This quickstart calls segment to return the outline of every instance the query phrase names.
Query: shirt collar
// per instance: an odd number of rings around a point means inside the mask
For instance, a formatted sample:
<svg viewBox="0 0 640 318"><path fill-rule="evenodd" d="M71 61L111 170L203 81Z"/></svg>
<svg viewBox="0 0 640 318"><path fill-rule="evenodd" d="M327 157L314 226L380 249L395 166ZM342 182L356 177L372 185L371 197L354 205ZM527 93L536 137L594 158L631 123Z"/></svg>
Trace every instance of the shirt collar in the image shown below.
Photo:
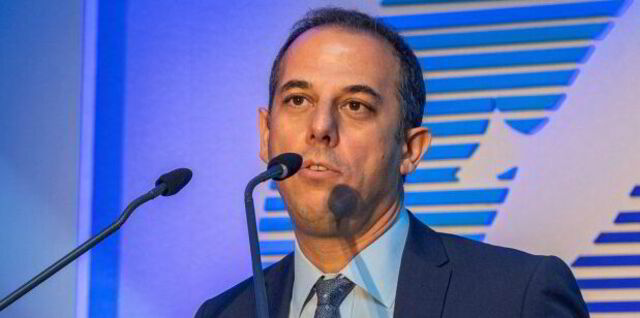
<svg viewBox="0 0 640 318"><path fill-rule="evenodd" d="M304 306L308 296L312 288L316 282L324 273L312 264L306 257L301 250L296 239L295 241L294 264L294 279L292 301L292 309L296 314L296 318L300 313Z"/></svg>
<svg viewBox="0 0 640 318"><path fill-rule="evenodd" d="M409 222L408 213L405 208L402 208L391 227L381 236L356 256L339 272L364 290L373 298L388 308L392 306L395 298L402 254L409 229ZM313 286L320 277L325 274L311 263L302 252L296 240L294 258L294 264L293 309L299 313L302 309L307 298Z"/></svg>

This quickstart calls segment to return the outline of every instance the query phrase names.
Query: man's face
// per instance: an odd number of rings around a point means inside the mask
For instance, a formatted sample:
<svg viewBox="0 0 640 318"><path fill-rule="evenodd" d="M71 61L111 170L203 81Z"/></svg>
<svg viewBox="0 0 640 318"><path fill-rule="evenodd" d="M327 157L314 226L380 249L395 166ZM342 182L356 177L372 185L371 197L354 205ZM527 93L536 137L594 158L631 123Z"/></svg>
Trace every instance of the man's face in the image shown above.
<svg viewBox="0 0 640 318"><path fill-rule="evenodd" d="M370 34L329 26L309 30L296 39L287 51L281 65L281 71L270 114L264 108L260 111L261 145L260 157L265 161L283 152L295 152L303 155L304 163L300 171L292 177L279 183L279 190L287 204L297 231L316 236L334 236L338 233L356 235L396 204L401 186L402 161L406 154L406 143L396 138L402 112L396 94L399 72L399 63L388 44ZM341 207L348 211L336 211L335 206Z"/></svg>

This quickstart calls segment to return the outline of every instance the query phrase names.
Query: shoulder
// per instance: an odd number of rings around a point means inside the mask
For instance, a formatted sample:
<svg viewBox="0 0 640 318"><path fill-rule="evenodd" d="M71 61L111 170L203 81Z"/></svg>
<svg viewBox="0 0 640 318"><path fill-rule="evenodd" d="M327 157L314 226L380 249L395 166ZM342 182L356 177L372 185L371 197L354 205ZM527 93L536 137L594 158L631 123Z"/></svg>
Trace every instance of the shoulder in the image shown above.
<svg viewBox="0 0 640 318"><path fill-rule="evenodd" d="M196 314L195 318L218 317L225 311L232 312L244 307L253 306L254 302L252 278L249 278L231 288L219 295L204 302L200 307Z"/></svg>
<svg viewBox="0 0 640 318"><path fill-rule="evenodd" d="M472 290L482 290L491 297L496 297L500 295L502 299L510 299L510 303L518 305L521 317L588 317L587 309L575 279L571 271L564 261L554 256L533 255L519 250L483 243L448 234L438 233L450 261L454 274L452 284L458 284Z"/></svg>
<svg viewBox="0 0 640 318"><path fill-rule="evenodd" d="M242 317L255 315L255 297L253 283L253 276L239 283L233 287L218 295L204 302L199 308L195 316L197 318L220 317ZM264 270L265 281L278 281L282 280L282 276L289 270L292 263L292 254L290 254L278 262Z"/></svg>
<svg viewBox="0 0 640 318"><path fill-rule="evenodd" d="M490 279L494 281L509 281L513 283L520 282L526 285L537 274L549 272L561 274L566 277L574 280L570 270L562 260L554 256L535 255L511 248L497 246L464 238L459 236L442 233L438 233L452 267L458 275L471 275L475 278Z"/></svg>
<svg viewBox="0 0 640 318"><path fill-rule="evenodd" d="M437 232L449 259L455 264L459 264L463 263L470 266L479 267L494 266L511 268L516 266L522 271L531 271L540 262L546 257L544 256L530 254L516 249L498 246L469 239L455 235Z"/></svg>

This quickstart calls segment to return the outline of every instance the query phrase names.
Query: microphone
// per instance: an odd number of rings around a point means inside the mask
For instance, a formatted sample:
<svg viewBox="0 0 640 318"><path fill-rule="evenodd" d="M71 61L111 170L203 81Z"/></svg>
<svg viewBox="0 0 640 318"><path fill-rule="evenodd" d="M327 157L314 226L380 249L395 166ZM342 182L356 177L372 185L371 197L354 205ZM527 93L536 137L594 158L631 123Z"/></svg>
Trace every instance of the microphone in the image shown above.
<svg viewBox="0 0 640 318"><path fill-rule="evenodd" d="M295 174L301 168L303 159L299 154L293 153L283 153L270 160L267 166L267 170L250 180L245 189L245 208L248 231L252 262L254 288L256 304L256 316L260 318L268 318L268 307L265 283L259 253L259 246L255 216L255 212L252 194L255 187L259 184L270 179L283 180Z"/></svg>
<svg viewBox="0 0 640 318"><path fill-rule="evenodd" d="M279 181L283 180L289 177L297 172L300 168L303 160L301 156L295 153L283 153L270 160L267 166L267 172L270 171L277 175L272 178Z"/></svg>
<svg viewBox="0 0 640 318"><path fill-rule="evenodd" d="M179 168L174 170L160 176L155 183L156 187L160 187L164 184L164 190L160 194L164 196L170 196L175 194L181 190L191 179L192 175L192 170L185 168Z"/></svg>
<svg viewBox="0 0 640 318"><path fill-rule="evenodd" d="M184 168L179 168L163 175L157 180L153 189L132 201L126 208L117 220L98 234L90 239L86 241L27 282L0 301L0 312L21 297L83 254L120 228L136 208L144 203L161 195L166 196L170 196L175 194L183 188L190 180L192 176L191 170Z"/></svg>

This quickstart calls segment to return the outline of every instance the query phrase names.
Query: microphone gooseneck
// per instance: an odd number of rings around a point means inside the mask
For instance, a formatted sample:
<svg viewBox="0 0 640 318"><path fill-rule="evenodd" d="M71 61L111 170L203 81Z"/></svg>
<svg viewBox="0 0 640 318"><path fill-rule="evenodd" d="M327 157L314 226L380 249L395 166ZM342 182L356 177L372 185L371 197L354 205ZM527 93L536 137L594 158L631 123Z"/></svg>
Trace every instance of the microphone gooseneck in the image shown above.
<svg viewBox="0 0 640 318"><path fill-rule="evenodd" d="M148 192L132 201L126 208L117 220L103 230L97 235L86 241L50 266L37 275L0 301L0 311L7 307L15 301L63 268L116 231L123 225L136 208L144 203L161 195L167 196L175 194L183 188L191 179L192 173L189 169L181 168L172 171L161 176L156 182L156 186Z"/></svg>
<svg viewBox="0 0 640 318"><path fill-rule="evenodd" d="M270 179L283 180L293 175L299 170L302 165L302 156L294 153L284 153L271 159L267 166L267 170L250 180L245 189L244 198L248 231L252 262L254 288L256 303L256 316L260 318L268 318L268 305L266 291L259 252L259 244L258 239L254 205L252 195L254 188L259 184Z"/></svg>

